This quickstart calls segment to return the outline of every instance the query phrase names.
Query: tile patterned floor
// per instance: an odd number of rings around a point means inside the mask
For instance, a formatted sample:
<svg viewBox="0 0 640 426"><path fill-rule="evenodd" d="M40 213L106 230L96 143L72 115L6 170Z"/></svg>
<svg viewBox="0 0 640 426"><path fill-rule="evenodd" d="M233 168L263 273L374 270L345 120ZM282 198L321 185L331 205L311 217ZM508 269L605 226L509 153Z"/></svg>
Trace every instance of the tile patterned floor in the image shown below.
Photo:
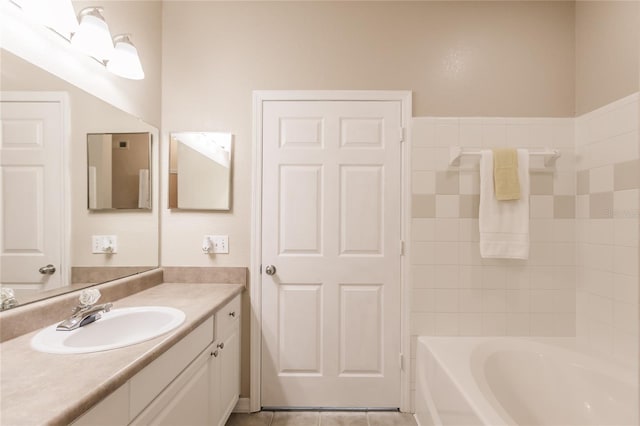
<svg viewBox="0 0 640 426"><path fill-rule="evenodd" d="M417 425L412 414L393 412L320 412L315 411L285 412L262 411L262 412L250 414L232 414L225 426L415 426Z"/></svg>

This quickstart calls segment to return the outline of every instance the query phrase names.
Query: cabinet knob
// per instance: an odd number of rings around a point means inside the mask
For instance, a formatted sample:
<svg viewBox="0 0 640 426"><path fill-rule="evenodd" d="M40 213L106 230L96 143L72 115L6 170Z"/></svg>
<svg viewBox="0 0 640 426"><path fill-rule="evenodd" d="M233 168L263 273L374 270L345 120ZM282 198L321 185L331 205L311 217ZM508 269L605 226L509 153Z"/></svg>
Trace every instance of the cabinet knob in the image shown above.
<svg viewBox="0 0 640 426"><path fill-rule="evenodd" d="M224 342L222 342L218 344L217 347L220 349L224 349Z"/></svg>
<svg viewBox="0 0 640 426"><path fill-rule="evenodd" d="M218 357L219 353L219 352L220 351L216 350L212 352L211 351L211 355L214 357Z"/></svg>
<svg viewBox="0 0 640 426"><path fill-rule="evenodd" d="M228 315L233 318L235 318L236 314L235 311L233 311L228 314Z"/></svg>

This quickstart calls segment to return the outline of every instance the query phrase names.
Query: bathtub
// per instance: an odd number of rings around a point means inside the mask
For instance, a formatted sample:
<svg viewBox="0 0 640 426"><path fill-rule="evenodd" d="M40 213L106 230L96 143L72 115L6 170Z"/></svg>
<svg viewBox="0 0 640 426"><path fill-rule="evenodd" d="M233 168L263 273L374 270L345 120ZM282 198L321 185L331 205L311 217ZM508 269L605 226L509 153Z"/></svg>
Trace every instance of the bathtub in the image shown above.
<svg viewBox="0 0 640 426"><path fill-rule="evenodd" d="M509 338L419 337L416 356L416 418L421 426L438 425L551 425L556 426L581 425L638 425L638 395L637 374L614 364L577 351L574 339L547 338L543 339Z"/></svg>

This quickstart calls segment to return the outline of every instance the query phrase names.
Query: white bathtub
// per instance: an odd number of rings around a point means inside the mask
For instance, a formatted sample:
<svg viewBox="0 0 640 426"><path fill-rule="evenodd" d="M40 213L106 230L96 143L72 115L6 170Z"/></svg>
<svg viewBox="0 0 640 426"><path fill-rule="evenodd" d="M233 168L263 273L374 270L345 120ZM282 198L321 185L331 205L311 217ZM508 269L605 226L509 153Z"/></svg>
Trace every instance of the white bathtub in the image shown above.
<svg viewBox="0 0 640 426"><path fill-rule="evenodd" d="M573 339L554 339L435 337L419 337L416 364L416 418L421 426L436 425L538 425L561 426L638 425L638 397L637 374L612 363L589 356L576 350Z"/></svg>

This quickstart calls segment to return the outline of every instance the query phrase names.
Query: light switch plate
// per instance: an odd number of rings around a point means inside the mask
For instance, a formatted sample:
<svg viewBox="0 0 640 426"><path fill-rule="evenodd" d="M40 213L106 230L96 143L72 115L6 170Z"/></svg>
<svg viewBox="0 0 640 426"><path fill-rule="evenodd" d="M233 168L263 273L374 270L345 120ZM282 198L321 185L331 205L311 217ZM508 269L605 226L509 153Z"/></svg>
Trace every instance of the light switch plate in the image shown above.
<svg viewBox="0 0 640 426"><path fill-rule="evenodd" d="M209 237L212 244L212 248L211 252L221 254L229 254L229 240L227 235L210 235Z"/></svg>
<svg viewBox="0 0 640 426"><path fill-rule="evenodd" d="M112 254L117 253L117 235L92 235L92 253L97 254Z"/></svg>

